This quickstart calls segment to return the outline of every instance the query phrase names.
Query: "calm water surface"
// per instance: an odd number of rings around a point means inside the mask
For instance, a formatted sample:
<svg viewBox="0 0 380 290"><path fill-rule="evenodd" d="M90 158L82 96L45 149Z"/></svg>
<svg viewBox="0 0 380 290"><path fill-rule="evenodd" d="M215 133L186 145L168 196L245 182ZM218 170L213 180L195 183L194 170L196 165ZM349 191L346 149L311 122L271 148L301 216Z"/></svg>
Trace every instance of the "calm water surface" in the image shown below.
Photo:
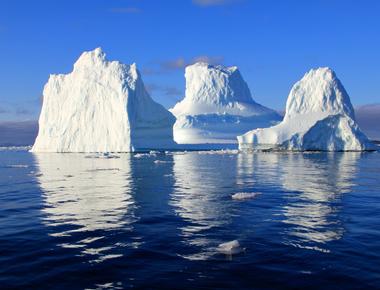
<svg viewBox="0 0 380 290"><path fill-rule="evenodd" d="M182 152L139 155L121 154L114 158L99 158L95 155L77 154L34 154L26 152L2 151L0 155L0 288L47 289L112 289L135 288L160 289L221 289L225 288L260 289L380 289L380 153L315 153L311 154L243 153ZM217 252L217 245L237 239L244 251L230 256ZM231 200L231 195L238 192L260 192L256 198L244 201Z"/></svg>

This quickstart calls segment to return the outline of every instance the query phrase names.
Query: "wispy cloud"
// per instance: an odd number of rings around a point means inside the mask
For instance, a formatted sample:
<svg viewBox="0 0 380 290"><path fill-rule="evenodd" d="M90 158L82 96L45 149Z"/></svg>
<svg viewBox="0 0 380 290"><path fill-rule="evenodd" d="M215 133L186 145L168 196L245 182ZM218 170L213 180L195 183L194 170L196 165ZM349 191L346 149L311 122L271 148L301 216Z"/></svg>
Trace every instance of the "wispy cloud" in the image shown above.
<svg viewBox="0 0 380 290"><path fill-rule="evenodd" d="M173 97L178 97L182 96L183 92L179 89L175 87L165 87L164 89L164 93L166 96Z"/></svg>
<svg viewBox="0 0 380 290"><path fill-rule="evenodd" d="M15 113L18 115L28 115L32 113L32 112L24 108L18 108L20 109L16 109Z"/></svg>
<svg viewBox="0 0 380 290"><path fill-rule="evenodd" d="M19 122L0 122L0 146L17 146L32 145L36 137L38 130L38 125L37 121L21 121Z"/></svg>
<svg viewBox="0 0 380 290"><path fill-rule="evenodd" d="M115 8L111 8L110 7L109 12L113 13L126 14L134 14L142 12L143 11L139 8L135 7L117 7Z"/></svg>
<svg viewBox="0 0 380 290"><path fill-rule="evenodd" d="M4 108L0 107L0 114L5 114L9 112L10 111Z"/></svg>
<svg viewBox="0 0 380 290"><path fill-rule="evenodd" d="M362 106L355 108L355 113L357 121L360 127L367 135L369 137L373 139L380 140L380 106L379 102L374 104L370 104Z"/></svg>
<svg viewBox="0 0 380 290"><path fill-rule="evenodd" d="M230 4L234 4L242 1L240 0L192 0L193 4L203 7L218 6Z"/></svg>
<svg viewBox="0 0 380 290"><path fill-rule="evenodd" d="M181 69L187 66L188 65L187 61L183 58L176 58L178 59L169 60L161 62L160 65L161 69L166 70L174 70Z"/></svg>
<svg viewBox="0 0 380 290"><path fill-rule="evenodd" d="M201 62L206 62L206 63L214 65L221 64L224 62L224 58L221 56L199 56L194 58L193 57L192 63Z"/></svg>
<svg viewBox="0 0 380 290"><path fill-rule="evenodd" d="M148 83L150 84L146 84L145 86L149 93L159 92L161 94L168 97L174 97L177 99L179 99L183 94L183 92L179 89L177 87L165 86L158 85L153 83Z"/></svg>
<svg viewBox="0 0 380 290"><path fill-rule="evenodd" d="M224 58L220 56L210 56L202 55L200 56L194 57L190 59L186 59L182 57L177 58L172 60L158 61L153 63L153 67L146 67L142 69L142 73L148 75L160 74L165 73L169 73L174 71L183 70L187 66L193 64L197 62L205 62L214 65L219 64L223 64Z"/></svg>

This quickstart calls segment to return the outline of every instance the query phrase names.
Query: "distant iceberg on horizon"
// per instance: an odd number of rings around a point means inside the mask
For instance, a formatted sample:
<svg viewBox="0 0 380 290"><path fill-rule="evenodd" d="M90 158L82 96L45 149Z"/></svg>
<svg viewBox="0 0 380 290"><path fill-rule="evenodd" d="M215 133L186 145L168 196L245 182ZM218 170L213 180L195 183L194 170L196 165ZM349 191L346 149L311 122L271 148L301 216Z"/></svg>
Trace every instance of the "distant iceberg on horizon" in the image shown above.
<svg viewBox="0 0 380 290"><path fill-rule="evenodd" d="M236 66L228 67L220 65L213 65L203 62L199 62L186 67L185 72L186 86L186 90L184 99L176 104L173 108L169 109L177 118L174 128L174 140L180 144L204 144L237 143L236 136L254 128L271 126L283 120L278 113L255 102L247 85Z"/></svg>
<svg viewBox="0 0 380 290"><path fill-rule="evenodd" d="M176 145L173 140L173 126L176 118L161 105L153 101L146 90L140 74L135 64L129 65L123 64L117 61L108 61L105 54L100 47L92 51L84 52L79 58L74 65L73 71L69 74L51 75L44 88L42 109L39 120L39 132L31 152L129 152L143 148L150 148L161 149L172 148Z"/></svg>
<svg viewBox="0 0 380 290"><path fill-rule="evenodd" d="M288 97L284 119L280 124L267 128L261 128L250 131L238 137L239 145L239 149L269 149L303 151L355 151L376 150L377 148L365 135L360 129L357 124L355 118L354 110L349 97L346 91L334 72L330 68L326 68L311 69L303 78L294 85Z"/></svg>

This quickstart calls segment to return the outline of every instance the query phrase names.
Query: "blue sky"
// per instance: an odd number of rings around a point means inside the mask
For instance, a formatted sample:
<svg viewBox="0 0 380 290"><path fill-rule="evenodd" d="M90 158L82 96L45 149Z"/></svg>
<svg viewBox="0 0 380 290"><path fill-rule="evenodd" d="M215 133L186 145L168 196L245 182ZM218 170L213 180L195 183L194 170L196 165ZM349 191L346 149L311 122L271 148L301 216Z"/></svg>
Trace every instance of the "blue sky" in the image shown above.
<svg viewBox="0 0 380 290"><path fill-rule="evenodd" d="M0 0L0 121L11 120L33 120L38 118L43 87L51 73L70 73L73 64L82 51L101 46L110 60L119 60L126 63L136 62L154 99L167 107L174 105L184 95L184 65L198 59L207 59L212 62L238 66L256 101L272 108L282 109L292 84L311 68L321 66L329 66L334 69L346 88L355 106L380 102L380 0L316 0L312 1L290 0L60 0L22 0Z"/></svg>

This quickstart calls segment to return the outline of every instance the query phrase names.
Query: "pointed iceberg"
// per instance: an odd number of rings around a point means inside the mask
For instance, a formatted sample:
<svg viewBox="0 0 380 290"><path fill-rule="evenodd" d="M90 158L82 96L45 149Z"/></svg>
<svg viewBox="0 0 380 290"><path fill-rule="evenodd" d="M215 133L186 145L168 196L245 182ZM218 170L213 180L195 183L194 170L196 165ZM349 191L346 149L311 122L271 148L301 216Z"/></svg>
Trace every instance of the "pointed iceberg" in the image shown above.
<svg viewBox="0 0 380 290"><path fill-rule="evenodd" d="M250 131L243 135L238 137L239 145L239 149L269 149L292 150L302 151L307 150L330 151L355 151L372 150L376 149L375 147L362 132L359 128L355 120L354 110L349 97L346 91L334 72L329 68L320 68L310 70L303 78L294 85L288 97L284 119L280 124L269 128L261 128Z"/></svg>
<svg viewBox="0 0 380 290"><path fill-rule="evenodd" d="M74 65L73 71L69 74L51 75L48 82L44 87L42 108L39 120L39 132L32 150L34 152L129 152L136 149L149 148L169 148L174 146L172 128L175 121L175 117L162 106L152 100L145 88L140 74L135 64L129 65L123 64L117 61L108 61L103 51L98 48L94 50L83 53Z"/></svg>
<svg viewBox="0 0 380 290"><path fill-rule="evenodd" d="M216 66L201 62L188 66L185 71L186 85L185 98L174 106L170 111L176 116L177 120L174 126L174 140L178 143L182 144L229 143L236 143L236 136L241 134L253 128L271 126L282 120L276 112L257 103L252 98L251 93L246 83L243 79L237 67L226 67L219 65Z"/></svg>

